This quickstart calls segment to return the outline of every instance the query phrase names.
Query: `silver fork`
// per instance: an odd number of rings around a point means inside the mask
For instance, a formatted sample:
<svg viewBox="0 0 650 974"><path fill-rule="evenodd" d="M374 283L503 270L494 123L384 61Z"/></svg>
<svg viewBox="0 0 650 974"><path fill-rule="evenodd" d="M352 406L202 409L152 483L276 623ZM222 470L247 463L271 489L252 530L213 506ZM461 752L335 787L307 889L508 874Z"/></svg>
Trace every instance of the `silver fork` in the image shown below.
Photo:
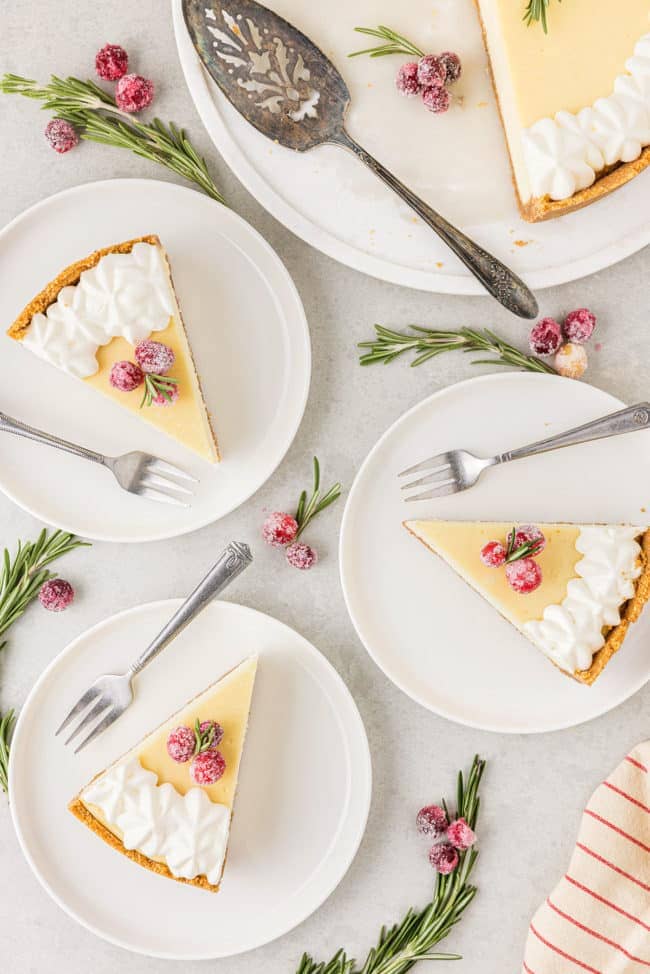
<svg viewBox="0 0 650 974"><path fill-rule="evenodd" d="M487 468L560 448L648 428L650 424L650 403L640 403L541 441L489 458L482 458L464 450L449 451L430 458L401 472L399 477L427 471L427 475L402 486L402 491L431 484L436 485L430 490L405 499L410 502L445 496L471 488Z"/></svg>
<svg viewBox="0 0 650 974"><path fill-rule="evenodd" d="M134 697L132 684L134 677L144 669L211 601L219 593L253 561L249 546L240 542L232 542L224 550L218 561L145 650L124 673L119 675L107 674L100 677L86 690L69 712L55 733L56 737L77 718L81 717L75 728L65 741L66 745L78 736L82 730L92 728L88 734L75 749L76 754L118 719L131 704Z"/></svg>
<svg viewBox="0 0 650 974"><path fill-rule="evenodd" d="M39 430L0 412L0 430L15 434L58 449L99 464L109 469L121 487L128 492L152 500L188 508L193 492L189 485L199 481L184 470L162 459L140 451L134 451L115 457L106 456L58 437Z"/></svg>

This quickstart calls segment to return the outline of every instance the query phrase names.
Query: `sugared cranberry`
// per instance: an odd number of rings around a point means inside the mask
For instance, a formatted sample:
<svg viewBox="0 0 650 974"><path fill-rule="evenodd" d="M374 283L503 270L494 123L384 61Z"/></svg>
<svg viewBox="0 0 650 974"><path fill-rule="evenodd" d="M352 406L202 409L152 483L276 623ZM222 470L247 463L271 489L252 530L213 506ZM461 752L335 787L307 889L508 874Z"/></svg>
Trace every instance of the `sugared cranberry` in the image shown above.
<svg viewBox="0 0 650 974"><path fill-rule="evenodd" d="M506 557L506 548L500 541L490 541L481 549L480 556L482 562L488 567L499 567L504 564Z"/></svg>
<svg viewBox="0 0 650 974"><path fill-rule="evenodd" d="M63 579L59 578L55 578L44 583L39 592L39 600L45 609L49 611L58 612L65 610L72 603L75 594L73 588L70 583Z"/></svg>
<svg viewBox="0 0 650 974"><path fill-rule="evenodd" d="M163 343L149 339L137 343L135 347L135 357L142 370L146 373L152 373L160 375L164 375L170 370L174 363L175 359L175 355L172 349Z"/></svg>
<svg viewBox="0 0 650 974"><path fill-rule="evenodd" d="M508 582L514 591L520 594L528 594L537 589L540 585L542 581L542 571L538 563L532 557L525 557L517 560L506 565L506 575Z"/></svg>
<svg viewBox="0 0 650 974"><path fill-rule="evenodd" d="M221 725L217 722L213 720L205 720L200 723L199 729L202 736L207 735L213 728L213 734L209 749L216 749L221 742L224 736L224 731Z"/></svg>
<svg viewBox="0 0 650 974"><path fill-rule="evenodd" d="M128 361L121 361L114 364L111 370L109 380L112 387L123 392L131 392L140 386L144 381L144 375L142 369L135 363Z"/></svg>
<svg viewBox="0 0 650 974"><path fill-rule="evenodd" d="M178 400L180 393L178 385L174 385L165 389L165 394L159 391L156 395L152 397L152 404L158 406L170 406Z"/></svg>
<svg viewBox="0 0 650 974"><path fill-rule="evenodd" d="M318 559L317 551L305 543L295 542L286 549L286 559L289 565L300 570L306 570L310 569L317 563Z"/></svg>
<svg viewBox="0 0 650 974"><path fill-rule="evenodd" d="M516 528L513 546L515 550L526 544L534 544L534 550L530 554L537 555L543 551L546 545L546 540L542 531L536 525L522 525Z"/></svg>
<svg viewBox="0 0 650 974"><path fill-rule="evenodd" d="M444 65L446 72L445 84L452 84L459 80L462 73L462 66L459 56L453 52L444 52L439 55L438 60Z"/></svg>
<svg viewBox="0 0 650 974"><path fill-rule="evenodd" d="M59 118L55 118L48 123L45 129L45 136L49 144L57 153L62 154L67 152L78 144L79 140L78 134L74 128L69 122Z"/></svg>
<svg viewBox="0 0 650 974"><path fill-rule="evenodd" d="M573 379L580 379L585 372L588 364L587 354L583 345L570 343L566 343L560 348L555 357L554 362L554 367L559 374L565 377Z"/></svg>
<svg viewBox="0 0 650 974"><path fill-rule="evenodd" d="M298 530L298 523L294 517L287 513L281 512L272 512L265 520L262 527L262 537L265 542L275 547L283 547L293 542Z"/></svg>
<svg viewBox="0 0 650 974"><path fill-rule="evenodd" d="M452 845L457 849L462 851L471 847L476 842L476 835L462 816L452 823L447 830L447 838Z"/></svg>
<svg viewBox="0 0 650 974"><path fill-rule="evenodd" d="M544 356L556 353L562 344L563 340L561 326L552 318L548 317L540 320L533 328L530 333L529 341L531 350L536 354Z"/></svg>
<svg viewBox="0 0 650 974"><path fill-rule="evenodd" d="M437 56L430 54L422 57L418 62L417 75L417 79L421 88L436 88L444 86L446 79L446 70L445 66Z"/></svg>
<svg viewBox="0 0 650 974"><path fill-rule="evenodd" d="M115 91L115 98L118 109L130 113L137 112L149 106L153 100L155 88L151 81L139 75L133 74L126 74L118 81Z"/></svg>
<svg viewBox="0 0 650 974"><path fill-rule="evenodd" d="M456 869L459 861L459 855L456 849L450 844L439 844L432 846L429 852L429 861L439 874L448 875Z"/></svg>
<svg viewBox="0 0 650 974"><path fill-rule="evenodd" d="M124 76L128 69L128 57L127 53L120 45L106 44L96 55L95 60L95 64L97 75L102 79L108 81L116 81Z"/></svg>
<svg viewBox="0 0 650 974"><path fill-rule="evenodd" d="M216 750L206 750L196 755L192 760L189 770L190 776L196 785L207 786L213 784L223 776L226 768L226 763L220 751Z"/></svg>
<svg viewBox="0 0 650 974"><path fill-rule="evenodd" d="M419 93L421 87L418 78L418 64L415 62L408 62L400 66L398 70L396 78L396 86L399 92L406 96L411 96Z"/></svg>
<svg viewBox="0 0 650 974"><path fill-rule="evenodd" d="M416 826L419 832L423 835L435 837L444 834L448 825L448 821L447 816L443 808L437 805L431 805L421 808L416 817Z"/></svg>
<svg viewBox="0 0 650 974"><path fill-rule="evenodd" d="M594 331L596 324L596 317L588 309L584 308L570 312L565 319L564 328L566 339L570 342L576 344L583 344L590 339Z"/></svg>
<svg viewBox="0 0 650 974"><path fill-rule="evenodd" d="M441 114L446 112L450 108L451 98L449 92L445 87L438 88L432 87L422 91L422 101L425 108L435 114Z"/></svg>
<svg viewBox="0 0 650 974"><path fill-rule="evenodd" d="M196 745L196 738L194 732L189 726L181 725L170 732L168 736L166 745L168 754L175 762L182 763L188 762L192 757L194 753Z"/></svg>

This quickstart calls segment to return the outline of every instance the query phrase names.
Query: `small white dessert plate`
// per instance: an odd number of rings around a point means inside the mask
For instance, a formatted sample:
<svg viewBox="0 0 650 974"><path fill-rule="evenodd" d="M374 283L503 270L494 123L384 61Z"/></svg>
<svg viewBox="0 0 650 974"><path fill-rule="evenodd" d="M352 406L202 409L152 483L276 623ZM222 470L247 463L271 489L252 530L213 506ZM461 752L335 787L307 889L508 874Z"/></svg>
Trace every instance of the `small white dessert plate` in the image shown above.
<svg viewBox="0 0 650 974"><path fill-rule="evenodd" d="M371 761L363 723L349 691L327 660L299 634L267 615L236 604L215 601L138 679L136 702L114 726L76 757L53 733L63 714L97 674L123 669L179 606L180 599L144 605L111 617L80 636L57 657L36 683L20 715L12 745L9 775L12 816L23 852L42 885L67 913L98 936L127 949L152 956L185 960L225 957L256 948L291 930L321 905L345 875L363 837L371 798ZM67 803L88 780L237 662L255 651L261 655L232 826L231 842L221 890L216 895L154 875L111 849L67 812Z"/></svg>
<svg viewBox="0 0 650 974"><path fill-rule="evenodd" d="M2 411L31 425L109 455L140 449L164 458L191 472L200 482L190 508L183 508L145 500L122 491L109 472L94 464L8 434L1 434L0 489L19 505L43 521L95 540L144 542L182 535L219 519L249 498L271 475L290 446L302 418L310 382L310 339L302 302L284 265L263 238L233 211L193 189L154 180L126 179L85 184L52 196L23 213L0 232L0 263L5 284L0 291L0 342L2 366ZM34 356L3 333L31 298L64 267L105 245L156 232L170 255L174 281L209 410L212 415L224 460L214 467L77 380Z"/></svg>
<svg viewBox="0 0 650 974"><path fill-rule="evenodd" d="M511 266L534 290L574 280L616 263L650 242L650 176L645 173L609 198L570 216L536 225L525 223L518 215L505 143L490 80L474 0L413 0L397 5L394 0L328 0L326 18L321 5L300 0L263 0L270 7L301 29L330 56L348 84L352 98L348 121L349 133L428 203ZM200 116L219 151L250 192L282 223L317 249L353 268L394 283L435 292L459 294L485 294L480 285L427 226L352 155L332 145L300 154L273 144L238 115L200 65L183 21L181 0L172 0L177 45L186 80ZM354 32L354 26L388 25L427 51L455 50L463 61L463 75L455 89L457 104L443 117L425 112L418 97L406 99L395 90L395 74L404 57L348 58L350 52L381 43Z"/></svg>
<svg viewBox="0 0 650 974"><path fill-rule="evenodd" d="M348 609L359 636L371 656L390 679L416 701L440 715L477 728L508 733L546 732L575 725L605 713L638 691L650 679L650 611L646 611L630 631L623 646L594 685L589 688L567 678L446 565L404 530L404 519L494 520L521 523L556 521L650 523L650 433L639 432L541 455L486 472L474 488L442 499L406 503L396 474L413 464L448 449L464 448L486 457L538 440L621 408L620 400L587 384L558 377L525 373L508 373L472 378L436 393L402 416L381 438L363 463L349 495L342 524L340 547L341 578Z"/></svg>

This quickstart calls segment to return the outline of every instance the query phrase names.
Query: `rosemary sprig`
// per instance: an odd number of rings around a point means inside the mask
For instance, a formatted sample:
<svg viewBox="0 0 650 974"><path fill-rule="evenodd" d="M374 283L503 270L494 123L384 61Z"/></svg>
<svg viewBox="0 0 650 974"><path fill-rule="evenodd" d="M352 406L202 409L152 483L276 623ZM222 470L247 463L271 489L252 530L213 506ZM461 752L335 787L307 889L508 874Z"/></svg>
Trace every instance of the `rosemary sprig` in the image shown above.
<svg viewBox="0 0 650 974"><path fill-rule="evenodd" d="M424 56L424 52L406 38L385 26L381 25L376 28L358 27L353 28L358 33L378 38L385 43L376 46L352 52L347 56L352 57L368 54L372 57L378 57L397 54L420 58Z"/></svg>
<svg viewBox="0 0 650 974"><path fill-rule="evenodd" d="M303 490L300 496L295 518L298 524L298 530L295 536L297 540L312 519L340 497L342 488L340 483L335 483L321 498L320 491L320 465L318 459L313 457L313 485L311 497L307 500L307 492Z"/></svg>
<svg viewBox="0 0 650 974"><path fill-rule="evenodd" d="M42 102L42 108L69 122L77 128L84 139L130 150L139 156L162 165L198 186L210 197L222 203L224 199L209 174L205 160L199 156L183 129L178 129L174 123L165 124L156 117L151 124L144 124L118 108L113 97L91 81L82 81L73 77L63 79L52 75L48 84L41 86L35 81L11 74L5 74L0 80L0 93L22 95Z"/></svg>
<svg viewBox="0 0 650 974"><path fill-rule="evenodd" d="M165 376L153 373L145 373L144 387L144 391L142 399L140 403L140 409L144 406L150 407L156 397L161 394L168 403L173 403L172 393L178 384L178 380Z"/></svg>
<svg viewBox="0 0 650 974"><path fill-rule="evenodd" d="M534 23L541 22L544 32L548 33L547 11L551 0L529 0L524 15L524 21L529 26Z"/></svg>
<svg viewBox="0 0 650 974"><path fill-rule="evenodd" d="M524 558L533 557L540 552L543 547L543 543L542 539L534 539L526 542L515 548L516 534L516 528L513 527L507 538L505 563L511 563Z"/></svg>
<svg viewBox="0 0 650 974"><path fill-rule="evenodd" d="M377 945L371 949L361 967L340 948L328 962L317 963L308 954L304 954L297 969L297 974L405 974L419 960L460 959L460 955L436 952L433 948L448 935L455 924L459 922L478 890L468 882L479 852L473 847L461 854L458 868L448 876L438 875L432 901L421 911L410 909L401 921L390 928L383 927ZM475 828L480 804L478 790L486 763L476 755L466 781L459 772L457 787L457 815L465 818L471 828Z"/></svg>
<svg viewBox="0 0 650 974"><path fill-rule="evenodd" d="M387 364L405 352L417 353L410 366L415 367L440 354L452 351L487 354L493 357L473 359L472 364L481 364L507 366L534 372L556 374L556 370L536 356L526 354L501 339L488 329L475 330L468 328L447 331L411 326L414 336L375 324L376 336L374 340L359 343L359 348L370 350L360 356L360 364L365 366L381 362Z"/></svg>
<svg viewBox="0 0 650 974"><path fill-rule="evenodd" d="M0 715L0 787L6 794L8 791L8 766L10 743L12 733L15 722L14 710L9 710L4 715Z"/></svg>

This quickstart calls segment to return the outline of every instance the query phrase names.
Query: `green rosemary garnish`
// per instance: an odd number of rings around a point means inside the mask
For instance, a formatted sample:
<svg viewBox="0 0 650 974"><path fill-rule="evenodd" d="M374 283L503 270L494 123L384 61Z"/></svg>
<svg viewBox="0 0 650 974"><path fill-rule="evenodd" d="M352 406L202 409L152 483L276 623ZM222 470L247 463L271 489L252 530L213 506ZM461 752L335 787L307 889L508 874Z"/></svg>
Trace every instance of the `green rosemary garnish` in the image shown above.
<svg viewBox="0 0 650 974"><path fill-rule="evenodd" d="M445 876L438 874L432 901L421 911L410 909L399 923L389 928L383 927L377 945L370 950L362 967L341 948L329 962L316 963L308 954L303 955L296 974L405 974L420 960L445 960L460 959L460 955L436 952L433 948L448 935L454 925L458 923L477 892L476 887L468 883L478 855L474 847L460 854L459 864L454 872ZM478 791L486 763L476 755L466 782L459 772L457 788L457 816L464 817L471 828L475 828L480 803Z"/></svg>
<svg viewBox="0 0 650 974"><path fill-rule="evenodd" d="M340 483L335 483L321 498L320 493L320 465L318 459L313 457L313 485L311 497L307 501L307 492L303 491L300 496L295 518L298 524L298 530L295 537L298 538L313 518L337 500L340 496L342 488Z"/></svg>
<svg viewBox="0 0 650 974"><path fill-rule="evenodd" d="M377 46L353 52L347 56L351 57L368 54L372 57L378 57L397 54L420 58L424 56L424 52L406 38L385 26L381 25L377 28L357 27L353 28L356 32L377 38L385 42Z"/></svg>
<svg viewBox="0 0 650 974"><path fill-rule="evenodd" d="M201 731L201 723L197 717L194 728L195 744L194 756L202 752L208 750L212 747L214 741L217 725L212 721L209 722L209 726L206 731Z"/></svg>
<svg viewBox="0 0 650 974"><path fill-rule="evenodd" d="M524 15L524 21L529 26L534 23L541 22L544 32L548 33L547 11L551 0L529 0Z"/></svg>
<svg viewBox="0 0 650 974"><path fill-rule="evenodd" d="M140 403L140 409L144 406L151 406L154 400L160 395L171 404L174 400L172 394L174 390L178 385L178 380L165 376L153 373L145 373L144 387L144 391L142 399Z"/></svg>
<svg viewBox="0 0 650 974"><path fill-rule="evenodd" d="M496 336L492 331L485 329L478 330L463 328L453 331L445 331L416 326L409 326L415 335L395 331L376 324L376 340L359 343L359 348L370 349L360 357L360 364L364 366L382 362L386 364L406 352L416 352L416 358L410 363L413 368L444 352L457 351L472 353L488 354L493 357L473 359L472 364L500 365L541 373L556 374L556 370L536 356L526 354Z"/></svg>
<svg viewBox="0 0 650 974"><path fill-rule="evenodd" d="M0 80L0 93L21 95L41 101L44 109L69 122L78 129L83 139L127 149L144 158L159 164L197 185L212 198L223 204L224 199L209 174L205 160L197 153L183 129L179 129L172 123L166 125L156 117L151 124L144 124L118 108L113 97L92 81L82 81L73 77L62 79L52 75L48 84L40 87L36 81L11 74L5 74Z"/></svg>
<svg viewBox="0 0 650 974"><path fill-rule="evenodd" d="M8 766L10 743L12 733L15 721L14 710L10 710L0 717L0 787L6 794L8 791Z"/></svg>
<svg viewBox="0 0 650 974"><path fill-rule="evenodd" d="M539 553L543 547L543 540L539 538L527 541L515 548L516 534L516 529L514 526L508 536L507 542L505 563L511 563L524 558L533 557Z"/></svg>

